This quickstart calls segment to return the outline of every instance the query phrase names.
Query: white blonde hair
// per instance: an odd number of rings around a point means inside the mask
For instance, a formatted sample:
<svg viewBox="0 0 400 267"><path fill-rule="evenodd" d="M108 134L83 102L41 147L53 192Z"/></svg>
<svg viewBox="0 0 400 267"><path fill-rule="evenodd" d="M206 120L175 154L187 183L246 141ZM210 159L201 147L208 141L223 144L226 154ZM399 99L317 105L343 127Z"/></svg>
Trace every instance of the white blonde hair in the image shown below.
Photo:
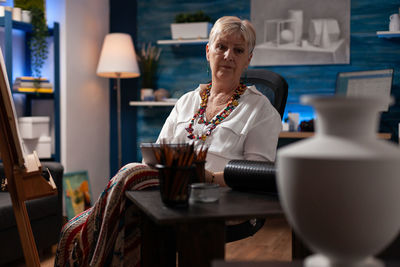
<svg viewBox="0 0 400 267"><path fill-rule="evenodd" d="M209 45L212 46L215 40L218 35L228 35L236 33L240 33L244 40L248 44L249 54L251 54L255 46L256 38L256 34L253 26L250 21L246 20L242 20L237 17L233 16L225 16L218 19L215 23L210 32L209 41Z"/></svg>

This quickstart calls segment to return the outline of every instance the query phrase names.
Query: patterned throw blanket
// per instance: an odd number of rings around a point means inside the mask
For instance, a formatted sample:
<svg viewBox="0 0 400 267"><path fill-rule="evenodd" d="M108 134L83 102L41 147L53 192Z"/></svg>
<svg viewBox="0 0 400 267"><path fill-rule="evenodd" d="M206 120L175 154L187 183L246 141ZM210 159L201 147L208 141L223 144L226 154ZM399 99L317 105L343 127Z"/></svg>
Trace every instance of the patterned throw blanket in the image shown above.
<svg viewBox="0 0 400 267"><path fill-rule="evenodd" d="M158 172L145 165L137 163L132 163L123 167L119 171L109 182L106 188L96 202L93 207L83 212L75 217L65 224L62 230L56 253L55 266L140 266L140 248L141 240L139 224L139 216L136 208L130 201L126 201L125 190L141 190L149 187L158 185Z"/></svg>

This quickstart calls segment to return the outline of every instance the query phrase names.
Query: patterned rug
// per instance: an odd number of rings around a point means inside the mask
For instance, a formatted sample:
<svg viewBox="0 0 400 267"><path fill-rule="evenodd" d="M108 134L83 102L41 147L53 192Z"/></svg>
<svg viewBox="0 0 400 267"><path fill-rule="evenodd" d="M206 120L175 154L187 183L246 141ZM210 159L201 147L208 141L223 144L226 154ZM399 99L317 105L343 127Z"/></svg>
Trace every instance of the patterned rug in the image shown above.
<svg viewBox="0 0 400 267"><path fill-rule="evenodd" d="M135 163L131 163L121 168L117 174L110 180L106 188L96 202L93 207L83 212L75 217L65 224L62 230L56 253L55 266L140 266L140 250L141 238L139 224L139 216L136 208L130 201L126 201L125 190L142 190L150 187L159 185L157 170L151 168L146 165Z"/></svg>

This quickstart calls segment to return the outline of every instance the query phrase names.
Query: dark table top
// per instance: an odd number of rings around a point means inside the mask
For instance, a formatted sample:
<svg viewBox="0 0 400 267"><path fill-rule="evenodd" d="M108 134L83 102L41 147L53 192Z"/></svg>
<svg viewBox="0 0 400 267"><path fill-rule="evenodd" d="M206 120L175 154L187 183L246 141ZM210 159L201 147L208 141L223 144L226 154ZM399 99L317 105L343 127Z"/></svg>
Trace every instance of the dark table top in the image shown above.
<svg viewBox="0 0 400 267"><path fill-rule="evenodd" d="M253 262L249 261L237 261L233 262L218 260L219 261L215 261L212 263L212 267L302 267L302 263L301 261L289 262L269 261L257 261Z"/></svg>
<svg viewBox="0 0 400 267"><path fill-rule="evenodd" d="M187 208L169 208L162 203L159 190L151 191L127 191L126 196L148 216L158 224L167 224L189 222L194 222L214 220L246 219L258 217L265 217L269 216L282 215L283 213L277 197L267 195L234 191L229 188L220 188L220 198L218 202L208 203L190 203Z"/></svg>
<svg viewBox="0 0 400 267"><path fill-rule="evenodd" d="M214 261L211 266L214 267L303 267L303 262L301 261L287 262L269 261L249 262L251 261L235 262L230 262L218 260L219 261ZM400 262L386 262L385 260L385 267L396 267L400 266Z"/></svg>

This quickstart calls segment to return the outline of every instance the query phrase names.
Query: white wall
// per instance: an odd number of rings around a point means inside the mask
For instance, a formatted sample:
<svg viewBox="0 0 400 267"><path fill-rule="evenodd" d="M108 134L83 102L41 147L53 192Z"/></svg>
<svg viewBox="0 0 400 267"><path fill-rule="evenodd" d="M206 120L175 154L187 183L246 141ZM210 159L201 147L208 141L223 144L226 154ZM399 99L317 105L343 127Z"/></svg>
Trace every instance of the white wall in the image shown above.
<svg viewBox="0 0 400 267"><path fill-rule="evenodd" d="M60 11L66 11L53 19L60 22L61 38L60 47L61 55L61 160L66 172L71 172L83 170L87 170L89 176L93 197L95 201L109 180L109 80L96 76L96 69L104 37L109 32L109 0L63 0L61 1L47 1L47 5L57 5Z"/></svg>

